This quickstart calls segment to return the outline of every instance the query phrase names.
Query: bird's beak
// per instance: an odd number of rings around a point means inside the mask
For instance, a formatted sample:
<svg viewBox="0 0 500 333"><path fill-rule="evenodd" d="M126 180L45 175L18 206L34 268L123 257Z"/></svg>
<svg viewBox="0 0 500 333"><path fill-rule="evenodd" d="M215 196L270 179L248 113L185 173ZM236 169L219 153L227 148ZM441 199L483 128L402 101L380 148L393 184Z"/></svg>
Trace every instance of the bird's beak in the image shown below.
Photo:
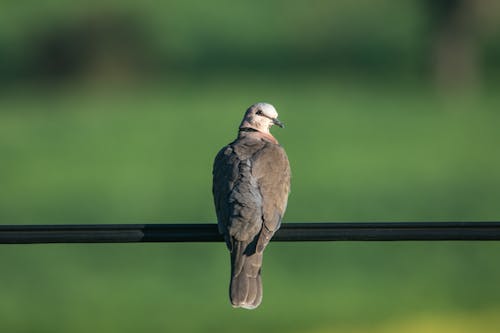
<svg viewBox="0 0 500 333"><path fill-rule="evenodd" d="M274 118L272 119L274 124L282 128L286 127L285 126L284 123L283 123L279 120L276 118Z"/></svg>

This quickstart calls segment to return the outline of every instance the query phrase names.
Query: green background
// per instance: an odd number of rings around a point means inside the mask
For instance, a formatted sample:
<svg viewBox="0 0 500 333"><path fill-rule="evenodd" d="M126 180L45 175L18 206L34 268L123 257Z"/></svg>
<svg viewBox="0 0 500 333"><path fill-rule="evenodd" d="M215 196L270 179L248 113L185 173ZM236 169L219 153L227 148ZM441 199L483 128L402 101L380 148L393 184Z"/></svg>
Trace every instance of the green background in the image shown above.
<svg viewBox="0 0 500 333"><path fill-rule="evenodd" d="M491 40L498 31L492 28L478 38L482 54L480 83L466 91L443 91L435 85L427 65L428 17L417 1L361 2L355 6L345 1L330 4L318 1L294 5L281 1L234 4L226 0L213 3L93 2L82 4L61 1L20 4L2 4L0 44L0 224L123 223L216 223L211 196L211 169L214 156L221 147L234 139L245 108L257 101L273 102L287 128L272 130L289 155L292 171L292 187L285 222L403 221L496 221L500 215L500 102L495 45ZM256 311L232 309L228 301L229 257L224 244L172 244L4 245L0 247L0 331L5 332L207 332L495 332L500 325L500 245L496 242L347 242L307 243L271 243L266 252L263 271L264 301ZM68 59L78 59L61 74L51 67L39 42L64 32L71 37L76 25L91 26L99 19L115 26L117 16L131 28L108 33L102 28ZM95 49L84 57L77 58L90 44ZM93 44L96 36L106 36L101 43Z"/></svg>

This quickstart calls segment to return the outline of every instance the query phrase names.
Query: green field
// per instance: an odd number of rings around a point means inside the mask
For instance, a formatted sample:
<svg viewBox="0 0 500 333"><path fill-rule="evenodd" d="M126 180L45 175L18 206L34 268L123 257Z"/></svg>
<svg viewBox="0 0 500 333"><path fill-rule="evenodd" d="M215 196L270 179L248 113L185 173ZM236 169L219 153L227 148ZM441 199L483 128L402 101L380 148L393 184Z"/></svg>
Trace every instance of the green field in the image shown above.
<svg viewBox="0 0 500 333"><path fill-rule="evenodd" d="M288 152L292 169L292 191L284 223L334 221L438 221L499 220L500 216L500 97L494 89L472 96L438 97L422 85L345 81L325 75L312 76L234 77L177 81L148 87L107 89L76 87L49 91L4 93L0 98L0 224L71 223L173 223L186 222L215 223L211 194L211 165L217 150L233 139L245 108L256 101L273 102L287 127L273 132ZM256 311L232 310L227 298L229 260L224 244L16 245L0 246L0 332L241 332L495 332L500 325L500 242L374 243L339 242L335 243L272 243L266 253L263 272L265 300Z"/></svg>

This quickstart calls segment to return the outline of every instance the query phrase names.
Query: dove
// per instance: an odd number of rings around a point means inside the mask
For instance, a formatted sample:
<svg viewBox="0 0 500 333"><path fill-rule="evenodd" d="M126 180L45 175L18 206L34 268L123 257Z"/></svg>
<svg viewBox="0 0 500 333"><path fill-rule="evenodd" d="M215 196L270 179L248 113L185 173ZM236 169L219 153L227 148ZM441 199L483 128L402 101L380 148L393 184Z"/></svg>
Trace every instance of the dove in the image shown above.
<svg viewBox="0 0 500 333"><path fill-rule="evenodd" d="M231 303L234 308L254 309L259 306L262 300L262 290L261 269L264 250L279 227L286 209L290 186L291 173L288 158L284 149L270 132L270 128L274 125L284 128L284 124L278 120L278 114L273 105L266 103L255 103L247 109L240 125L237 138L218 152L213 165L213 195L219 231L223 236L230 253L231 265L231 273L229 293Z"/></svg>

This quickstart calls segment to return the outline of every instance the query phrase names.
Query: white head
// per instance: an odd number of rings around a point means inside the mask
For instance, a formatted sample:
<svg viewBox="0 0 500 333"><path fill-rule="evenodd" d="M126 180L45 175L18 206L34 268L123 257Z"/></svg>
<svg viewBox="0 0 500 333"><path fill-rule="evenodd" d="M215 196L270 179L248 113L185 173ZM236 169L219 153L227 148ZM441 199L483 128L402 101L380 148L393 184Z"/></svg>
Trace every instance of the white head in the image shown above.
<svg viewBox="0 0 500 333"><path fill-rule="evenodd" d="M240 129L245 128L249 128L265 133L269 133L269 129L274 125L284 128L284 124L278 120L278 114L276 110L273 105L266 103L257 103L250 106L247 110L241 124L240 125Z"/></svg>

